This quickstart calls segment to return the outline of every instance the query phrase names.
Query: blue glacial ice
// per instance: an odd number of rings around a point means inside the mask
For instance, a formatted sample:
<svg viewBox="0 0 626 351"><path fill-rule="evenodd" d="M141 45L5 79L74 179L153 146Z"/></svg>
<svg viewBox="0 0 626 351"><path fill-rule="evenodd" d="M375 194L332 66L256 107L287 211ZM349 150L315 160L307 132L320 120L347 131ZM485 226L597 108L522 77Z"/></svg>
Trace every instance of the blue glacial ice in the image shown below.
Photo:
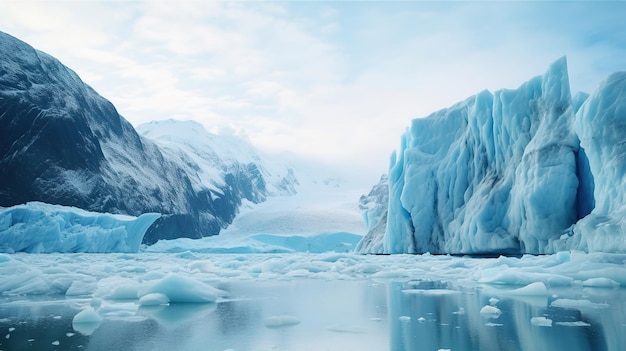
<svg viewBox="0 0 626 351"><path fill-rule="evenodd" d="M487 253L550 253L567 250L626 252L626 177L626 73L616 73L607 78L592 95L570 93L566 59L563 57L552 64L544 75L533 78L514 90L484 91L450 107L433 113L428 117L415 119L402 137L400 150L392 155L389 173L389 204L385 231L381 231L382 239L370 238L371 245L358 245L361 252L482 254Z"/></svg>
<svg viewBox="0 0 626 351"><path fill-rule="evenodd" d="M47 253L54 252L138 252L145 232L160 215L155 213L147 213L137 217L89 212L77 208L36 202L31 202L26 204L5 208L0 208L0 251L9 252Z"/></svg>

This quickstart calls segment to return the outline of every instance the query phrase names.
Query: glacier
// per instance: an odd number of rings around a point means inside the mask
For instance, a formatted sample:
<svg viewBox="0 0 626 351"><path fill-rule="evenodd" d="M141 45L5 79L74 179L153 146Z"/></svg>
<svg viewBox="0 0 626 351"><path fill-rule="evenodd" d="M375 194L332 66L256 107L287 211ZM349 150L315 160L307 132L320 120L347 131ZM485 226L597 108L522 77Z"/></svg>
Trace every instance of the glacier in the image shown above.
<svg viewBox="0 0 626 351"><path fill-rule="evenodd" d="M566 60L564 56L552 64L544 75L535 77L514 90L484 91L452 106L414 120L402 137L400 149L391 155L389 173L389 197L384 229L365 237L369 242L359 243L359 252L369 253L532 254L542 254L568 250L615 252L626 252L626 193L624 185L626 170L626 73L613 73L591 94L571 94Z"/></svg>
<svg viewBox="0 0 626 351"><path fill-rule="evenodd" d="M146 213L136 217L125 215L90 212L72 207L35 202L0 209L0 252L11 252L46 253L57 252L61 253L82 252L98 253L119 252L138 252L143 238L147 230L161 215L157 213Z"/></svg>

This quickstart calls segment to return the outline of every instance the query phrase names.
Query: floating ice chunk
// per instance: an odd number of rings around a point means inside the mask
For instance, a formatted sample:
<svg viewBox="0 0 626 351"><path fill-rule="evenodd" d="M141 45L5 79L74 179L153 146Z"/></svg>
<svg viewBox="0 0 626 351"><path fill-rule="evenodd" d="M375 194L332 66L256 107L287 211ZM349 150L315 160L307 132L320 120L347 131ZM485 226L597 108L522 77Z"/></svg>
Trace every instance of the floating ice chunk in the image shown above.
<svg viewBox="0 0 626 351"><path fill-rule="evenodd" d="M75 315L72 322L72 326L74 330L84 335L88 336L92 334L99 327L102 320L99 314L95 311L93 307L88 307Z"/></svg>
<svg viewBox="0 0 626 351"><path fill-rule="evenodd" d="M489 299L489 301L490 305L495 306L500 300L496 298L493 297Z"/></svg>
<svg viewBox="0 0 626 351"><path fill-rule="evenodd" d="M511 295L536 296L547 296L548 294L547 289L544 283L540 282L535 282L523 287L506 292Z"/></svg>
<svg viewBox="0 0 626 351"><path fill-rule="evenodd" d="M278 328L282 327L293 326L298 324L301 322L296 317L288 315L278 315L274 316L268 317L265 321L264 325L269 328Z"/></svg>
<svg viewBox="0 0 626 351"><path fill-rule="evenodd" d="M591 326L590 324L582 321L575 321L573 322L556 322L555 324L557 325L571 327L586 327Z"/></svg>
<svg viewBox="0 0 626 351"><path fill-rule="evenodd" d="M401 316L397 318L401 321L410 321L411 319L411 317L409 316Z"/></svg>
<svg viewBox="0 0 626 351"><path fill-rule="evenodd" d="M358 334L367 334L367 329L362 327L357 326L343 325L335 325L327 328L328 331L339 333Z"/></svg>
<svg viewBox="0 0 626 351"><path fill-rule="evenodd" d="M170 300L169 300L168 296L160 293L151 293L141 297L139 300L139 305L144 306L150 306L165 305L169 304Z"/></svg>
<svg viewBox="0 0 626 351"><path fill-rule="evenodd" d="M599 278L591 278L584 281L583 282L583 286L589 287L606 288L615 288L620 286L620 284L614 280L607 278L601 277L597 277Z"/></svg>
<svg viewBox="0 0 626 351"><path fill-rule="evenodd" d="M545 317L532 317L530 321L532 326L551 327L552 325L552 320Z"/></svg>
<svg viewBox="0 0 626 351"><path fill-rule="evenodd" d="M566 299L557 299L552 302L550 306L556 307L578 309L600 309L609 308L610 305L603 303L595 303L588 300L580 299L582 300Z"/></svg>
<svg viewBox="0 0 626 351"><path fill-rule="evenodd" d="M406 289L401 291L403 292L401 293L410 294L435 295L445 295L460 294L460 292L455 290L445 289Z"/></svg>
<svg viewBox="0 0 626 351"><path fill-rule="evenodd" d="M465 309L462 307L458 307L460 308L456 311L451 313L453 314L460 315L464 315L465 313Z"/></svg>
<svg viewBox="0 0 626 351"><path fill-rule="evenodd" d="M494 306L490 305L485 305L485 306L481 308L480 313L483 317L487 318L491 318L495 319L499 318L502 313L500 309Z"/></svg>
<svg viewBox="0 0 626 351"><path fill-rule="evenodd" d="M85 277L87 278L74 280L64 294L68 296L92 295L97 288L97 283L94 277L90 277Z"/></svg>
<svg viewBox="0 0 626 351"><path fill-rule="evenodd" d="M87 307L87 308L83 310L74 316L72 323L74 324L89 323L98 323L102 322L102 319L99 314L95 311L93 307Z"/></svg>
<svg viewBox="0 0 626 351"><path fill-rule="evenodd" d="M420 317L416 320L420 323L422 323L426 322L426 319L424 317Z"/></svg>
<svg viewBox="0 0 626 351"><path fill-rule="evenodd" d="M55 342L54 340L51 344L55 346L59 346L60 344L60 343L57 339Z"/></svg>
<svg viewBox="0 0 626 351"><path fill-rule="evenodd" d="M192 278L177 274L170 274L150 285L148 288L139 291L137 296L141 297L153 293L159 293L168 297L170 303L211 303L216 301L219 295L223 294L224 292L200 281Z"/></svg>

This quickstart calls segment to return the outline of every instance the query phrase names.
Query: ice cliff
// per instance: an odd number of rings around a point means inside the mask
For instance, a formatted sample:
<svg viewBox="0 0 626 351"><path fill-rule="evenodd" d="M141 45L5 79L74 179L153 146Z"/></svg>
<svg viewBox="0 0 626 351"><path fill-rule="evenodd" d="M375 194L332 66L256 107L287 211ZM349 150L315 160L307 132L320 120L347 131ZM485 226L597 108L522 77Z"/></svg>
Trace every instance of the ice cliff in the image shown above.
<svg viewBox="0 0 626 351"><path fill-rule="evenodd" d="M152 213L147 213L137 217L89 212L76 208L32 202L23 205L19 205L8 208L0 208L0 252L24 252L39 253L62 252L137 252L147 230L160 215Z"/></svg>
<svg viewBox="0 0 626 351"><path fill-rule="evenodd" d="M415 119L402 137L400 149L392 154L389 172L389 204L385 229L358 246L361 252L386 253L516 254L523 253L550 253L563 250L626 252L626 73L615 73L606 79L592 95L578 94L571 98L566 59L562 58L552 64L544 75L533 78L514 90L484 91L450 107L433 113L425 118Z"/></svg>

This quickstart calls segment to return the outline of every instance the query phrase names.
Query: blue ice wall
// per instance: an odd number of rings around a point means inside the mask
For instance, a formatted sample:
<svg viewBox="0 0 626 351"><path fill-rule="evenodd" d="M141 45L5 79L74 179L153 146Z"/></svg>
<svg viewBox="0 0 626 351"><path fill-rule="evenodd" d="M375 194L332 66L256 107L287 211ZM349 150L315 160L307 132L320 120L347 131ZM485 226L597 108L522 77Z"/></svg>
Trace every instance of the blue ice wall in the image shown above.
<svg viewBox="0 0 626 351"><path fill-rule="evenodd" d="M28 252L32 253L69 252L96 252L100 253L117 252L137 252L147 229L162 215L154 213L143 214L138 217L91 212L71 207L34 202L18 205L7 208L0 208L0 252Z"/></svg>
<svg viewBox="0 0 626 351"><path fill-rule="evenodd" d="M484 91L451 107L412 121L411 126L402 137L401 148L392 156L389 174L389 198L388 219L383 250L388 253L444 253L467 254L502 253L548 253L556 250L574 248L590 251L625 251L626 224L622 225L621 216L614 235L607 232L604 239L598 239L599 231L592 230L600 216L611 216L626 209L626 183L626 109L625 74L614 74L594 95L577 94L573 100L570 92L566 60L564 56L552 64L544 75L533 78L514 90Z"/></svg>

